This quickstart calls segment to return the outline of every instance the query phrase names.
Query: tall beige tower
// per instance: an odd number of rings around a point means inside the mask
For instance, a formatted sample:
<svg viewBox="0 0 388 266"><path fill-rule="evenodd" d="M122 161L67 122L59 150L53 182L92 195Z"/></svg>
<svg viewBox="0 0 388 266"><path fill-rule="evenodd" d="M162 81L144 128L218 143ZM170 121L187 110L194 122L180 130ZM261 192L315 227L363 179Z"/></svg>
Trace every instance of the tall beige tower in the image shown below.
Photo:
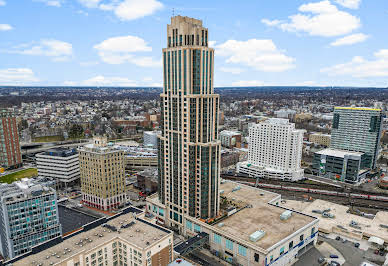
<svg viewBox="0 0 388 266"><path fill-rule="evenodd" d="M202 26L202 21L188 17L176 16L171 18L171 24L167 26L167 48L163 49L164 87L161 94L162 132L158 139L159 159L159 200L166 206L168 219L171 226L179 226L182 222L182 215L188 215L205 219L214 217L219 214L220 141L218 140L219 100L219 95L214 93L213 85L214 49L208 47L208 29Z"/></svg>
<svg viewBox="0 0 388 266"><path fill-rule="evenodd" d="M126 202L125 183L125 174L124 151L115 149L112 145L108 145L106 137L96 137L93 144L86 145L79 150L80 178L83 201L84 204L103 210L110 210Z"/></svg>

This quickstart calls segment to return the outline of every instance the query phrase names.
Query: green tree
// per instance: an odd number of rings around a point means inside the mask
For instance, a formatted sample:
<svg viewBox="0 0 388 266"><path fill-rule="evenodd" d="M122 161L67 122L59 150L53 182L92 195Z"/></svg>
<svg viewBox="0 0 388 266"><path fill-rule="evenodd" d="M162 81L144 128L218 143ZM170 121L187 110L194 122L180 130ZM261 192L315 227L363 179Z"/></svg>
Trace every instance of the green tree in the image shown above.
<svg viewBox="0 0 388 266"><path fill-rule="evenodd" d="M81 138L84 136L84 130L82 126L77 124L73 124L70 129L69 132L69 137L74 139Z"/></svg>

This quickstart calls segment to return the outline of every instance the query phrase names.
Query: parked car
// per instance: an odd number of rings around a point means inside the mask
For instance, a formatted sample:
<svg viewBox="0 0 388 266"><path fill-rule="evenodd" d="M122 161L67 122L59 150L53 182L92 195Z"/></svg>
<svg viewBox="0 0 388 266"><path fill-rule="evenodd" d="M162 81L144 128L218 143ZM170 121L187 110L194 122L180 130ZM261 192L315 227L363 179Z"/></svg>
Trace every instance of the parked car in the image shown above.
<svg viewBox="0 0 388 266"><path fill-rule="evenodd" d="M338 255L334 254L332 254L331 253L330 258L338 258Z"/></svg>
<svg viewBox="0 0 388 266"><path fill-rule="evenodd" d="M361 243L356 243L353 245L357 248L359 248L360 244Z"/></svg>
<svg viewBox="0 0 388 266"><path fill-rule="evenodd" d="M380 250L379 253L380 256L384 256L385 254L384 250Z"/></svg>
<svg viewBox="0 0 388 266"><path fill-rule="evenodd" d="M374 254L378 255L379 253L379 249L376 249L374 252Z"/></svg>
<svg viewBox="0 0 388 266"><path fill-rule="evenodd" d="M341 240L340 236L338 236L335 238L337 241Z"/></svg>
<svg viewBox="0 0 388 266"><path fill-rule="evenodd" d="M318 263L320 263L320 264L324 262L326 260L322 257L318 258Z"/></svg>
<svg viewBox="0 0 388 266"><path fill-rule="evenodd" d="M346 239L342 239L342 243L346 243L348 241Z"/></svg>
<svg viewBox="0 0 388 266"><path fill-rule="evenodd" d="M329 265L330 266L340 266L340 263L339 263L335 261L331 261Z"/></svg>

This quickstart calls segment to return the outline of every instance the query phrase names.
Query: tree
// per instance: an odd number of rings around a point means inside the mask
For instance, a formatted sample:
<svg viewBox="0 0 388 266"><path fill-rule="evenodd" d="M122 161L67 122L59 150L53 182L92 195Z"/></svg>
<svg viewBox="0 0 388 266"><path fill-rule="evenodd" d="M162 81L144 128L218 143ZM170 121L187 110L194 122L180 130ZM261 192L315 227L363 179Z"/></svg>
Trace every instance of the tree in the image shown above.
<svg viewBox="0 0 388 266"><path fill-rule="evenodd" d="M84 136L84 130L82 126L77 124L73 124L70 129L69 132L69 137L74 139L81 138Z"/></svg>

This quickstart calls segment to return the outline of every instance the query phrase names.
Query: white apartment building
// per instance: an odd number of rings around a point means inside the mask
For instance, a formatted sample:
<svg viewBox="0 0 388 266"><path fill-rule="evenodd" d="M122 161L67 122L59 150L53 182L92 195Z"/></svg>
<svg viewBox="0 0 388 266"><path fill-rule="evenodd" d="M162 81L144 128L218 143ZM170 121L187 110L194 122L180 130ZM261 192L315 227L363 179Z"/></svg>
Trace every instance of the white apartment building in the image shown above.
<svg viewBox="0 0 388 266"><path fill-rule="evenodd" d="M291 180L298 180L303 178L304 171L301 167L301 162L303 142L303 130L299 130L295 129L295 124L289 123L288 119L271 118L263 122L253 125L249 129L249 137L250 139L248 155L248 161L242 162L237 165L237 171L240 173L245 173L251 176L262 178L277 178Z"/></svg>
<svg viewBox="0 0 388 266"><path fill-rule="evenodd" d="M157 146L157 137L160 133L161 135L161 131L146 131L144 132L143 133L143 145L147 147L148 146L152 146L154 148L158 147Z"/></svg>
<svg viewBox="0 0 388 266"><path fill-rule="evenodd" d="M38 172L38 175L42 177L47 177L56 179L58 184L66 187L70 184L68 183L78 180L80 176L80 171L78 153L75 149L67 149L60 148L56 149L53 149L36 155L36 160Z"/></svg>

